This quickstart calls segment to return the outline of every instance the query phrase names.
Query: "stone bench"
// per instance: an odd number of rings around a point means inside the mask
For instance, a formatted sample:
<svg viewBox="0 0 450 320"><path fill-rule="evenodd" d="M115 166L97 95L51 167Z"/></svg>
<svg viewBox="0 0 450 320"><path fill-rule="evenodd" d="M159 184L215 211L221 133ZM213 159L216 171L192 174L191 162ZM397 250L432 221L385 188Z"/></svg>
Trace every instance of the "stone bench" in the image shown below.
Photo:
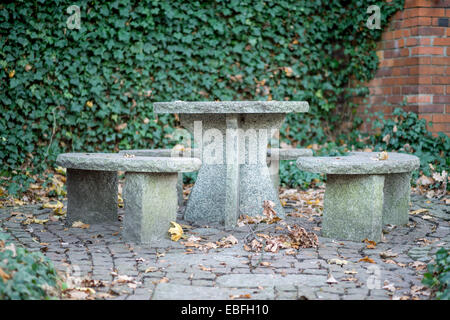
<svg viewBox="0 0 450 320"><path fill-rule="evenodd" d="M178 173L198 170L201 165L201 160L193 158L150 157L130 157L120 154L92 153L68 153L59 155L56 162L60 166L67 168L67 192L68 196L67 215L67 220L69 224L79 220L89 224L112 221L118 221L118 180L117 171L125 171L125 185L123 191L124 205L125 209L123 235L123 240L141 243L147 243L153 239L165 237L170 226L170 221L176 221L177 201L176 188Z"/></svg>
<svg viewBox="0 0 450 320"><path fill-rule="evenodd" d="M419 167L420 161L418 157L399 153L388 153L388 160L378 160L378 153L354 152L347 156L329 157L314 157L310 158L302 157L297 159L297 167L304 171L327 174L327 180L324 201L324 206L322 226L322 232L324 236L337 239L360 241L366 239L377 241L381 241L382 225L387 224L402 225L408 223L409 216L410 186L411 172Z"/></svg>
<svg viewBox="0 0 450 320"><path fill-rule="evenodd" d="M295 160L299 157L309 157L313 155L312 149L301 149L297 148L287 149L277 149L273 148L267 150L267 165L269 166L269 170L271 174L271 179L276 189L280 185L279 173L279 160ZM121 154L128 154L137 156L156 157L180 157L189 156L196 153L194 149L185 151L181 151L172 149L138 149L134 150L122 150L118 152ZM183 174L179 172L177 186L178 205L182 206L184 201L183 196Z"/></svg>

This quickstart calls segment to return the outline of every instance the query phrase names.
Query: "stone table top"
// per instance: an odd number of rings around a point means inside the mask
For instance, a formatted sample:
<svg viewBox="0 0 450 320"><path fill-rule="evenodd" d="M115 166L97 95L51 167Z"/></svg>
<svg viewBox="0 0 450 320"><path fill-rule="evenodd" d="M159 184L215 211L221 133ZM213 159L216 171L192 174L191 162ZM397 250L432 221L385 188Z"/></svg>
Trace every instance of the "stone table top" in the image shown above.
<svg viewBox="0 0 450 320"><path fill-rule="evenodd" d="M378 174L399 173L410 172L418 168L420 164L419 158L415 156L406 154L389 152L387 160L378 160L378 152L372 152L368 153L362 152L354 152L347 156L327 157L301 157L297 159L297 165L299 169L310 172L332 174Z"/></svg>
<svg viewBox="0 0 450 320"><path fill-rule="evenodd" d="M197 171L201 165L201 160L197 158L175 157L132 157L122 154L100 153L68 153L58 155L56 162L59 166L71 169L87 170L110 171L148 172L186 172Z"/></svg>
<svg viewBox="0 0 450 320"><path fill-rule="evenodd" d="M190 101L175 101L171 102L160 102L154 103L154 113L186 113L199 114L210 113L214 114L243 113L273 113L308 112L309 108L308 102L304 101L216 101L212 102Z"/></svg>

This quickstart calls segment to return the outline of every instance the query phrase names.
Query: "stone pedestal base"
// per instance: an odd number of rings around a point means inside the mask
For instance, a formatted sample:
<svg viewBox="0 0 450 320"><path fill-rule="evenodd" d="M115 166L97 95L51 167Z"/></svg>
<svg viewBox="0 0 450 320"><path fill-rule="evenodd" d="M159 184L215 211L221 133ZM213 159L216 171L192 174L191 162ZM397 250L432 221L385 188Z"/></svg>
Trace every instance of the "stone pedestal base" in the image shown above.
<svg viewBox="0 0 450 320"><path fill-rule="evenodd" d="M383 210L383 201L384 197L383 192L385 176L381 175L340 175L328 174L324 202L322 233L325 237L337 239L359 241L367 239L379 242L381 239Z"/></svg>
<svg viewBox="0 0 450 320"><path fill-rule="evenodd" d="M117 172L73 169L67 168L67 192L68 196L67 213L67 223L71 225L74 221L81 221L84 223L91 224L114 221L118 220L118 181Z"/></svg>
<svg viewBox="0 0 450 320"><path fill-rule="evenodd" d="M125 172L125 185L123 191L124 205L125 209L124 220L123 239L128 242L144 243L148 243L153 240L168 237L167 233L170 226L170 221L176 221L177 203L177 193L176 189L178 178L178 173L145 173Z"/></svg>

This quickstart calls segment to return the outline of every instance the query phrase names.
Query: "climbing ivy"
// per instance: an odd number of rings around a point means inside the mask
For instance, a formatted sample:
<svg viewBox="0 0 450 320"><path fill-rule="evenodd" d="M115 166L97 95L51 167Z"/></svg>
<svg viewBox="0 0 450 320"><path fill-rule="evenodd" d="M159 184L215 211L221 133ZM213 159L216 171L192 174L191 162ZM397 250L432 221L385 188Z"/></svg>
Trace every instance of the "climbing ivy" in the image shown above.
<svg viewBox="0 0 450 320"><path fill-rule="evenodd" d="M184 1L128 0L98 1L79 0L76 4L80 10L80 28L76 29L76 11L67 9L74 4L72 0L18 0L0 5L0 157L2 165L0 174L10 193L24 190L34 174L52 166L58 153L70 151L115 151L128 148L166 147L172 145L171 133L178 123L174 115L154 116L151 103L158 101L185 100L307 100L312 110L308 115L289 114L281 135L301 142L332 132L343 123L353 122L355 110L351 97L368 93L362 84L373 77L378 63L375 47L383 29L368 29L366 23L370 15L367 10L370 5L378 5L381 13L381 28L386 26L389 18L403 6L403 0L384 1L368 0L327 1L319 0L298 1L294 0L270 1L246 0ZM306 127L313 122L316 128Z"/></svg>

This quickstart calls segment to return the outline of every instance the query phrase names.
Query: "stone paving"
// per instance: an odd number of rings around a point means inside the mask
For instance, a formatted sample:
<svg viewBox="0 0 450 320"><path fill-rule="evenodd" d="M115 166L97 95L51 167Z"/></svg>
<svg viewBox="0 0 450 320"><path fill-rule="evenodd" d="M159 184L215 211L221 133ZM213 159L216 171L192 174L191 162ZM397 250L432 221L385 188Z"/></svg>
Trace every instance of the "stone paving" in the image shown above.
<svg viewBox="0 0 450 320"><path fill-rule="evenodd" d="M444 202L436 199L428 199L419 195L411 195L411 211L425 208L429 211L412 215L406 227L384 227L384 240L371 249L367 243L335 240L320 237L321 218L319 214L306 217L287 216L286 222L297 224L319 235L319 248L300 249L296 255L290 255L284 250L274 253L246 252L243 247L244 239L250 232L248 226L228 230L216 225L203 226L192 224L184 230L187 235L202 237L201 243L214 242L232 234L240 241L233 245L202 251L194 247L188 248L179 241L163 240L147 245L125 244L121 238L121 222L98 225L92 225L87 229L67 227L63 218L57 220L50 209L42 209L42 205L34 205L0 209L0 229L10 234L15 242L33 250L40 250L55 263L58 270L74 279L93 279L90 286L95 290L95 294L91 294L86 298L131 299L283 299L393 299L405 298L428 299L426 290L421 289L421 280L425 266L439 246L449 247L450 239L449 211ZM251 225L255 232L277 233L277 225ZM33 219L51 219L43 224L22 222ZM395 257L381 257L380 253L390 250ZM293 208L285 205L286 212L301 211L301 208ZM182 207L178 217L178 223L190 225L182 219ZM366 261L359 261L367 256ZM372 259L373 263L365 262Z"/></svg>

